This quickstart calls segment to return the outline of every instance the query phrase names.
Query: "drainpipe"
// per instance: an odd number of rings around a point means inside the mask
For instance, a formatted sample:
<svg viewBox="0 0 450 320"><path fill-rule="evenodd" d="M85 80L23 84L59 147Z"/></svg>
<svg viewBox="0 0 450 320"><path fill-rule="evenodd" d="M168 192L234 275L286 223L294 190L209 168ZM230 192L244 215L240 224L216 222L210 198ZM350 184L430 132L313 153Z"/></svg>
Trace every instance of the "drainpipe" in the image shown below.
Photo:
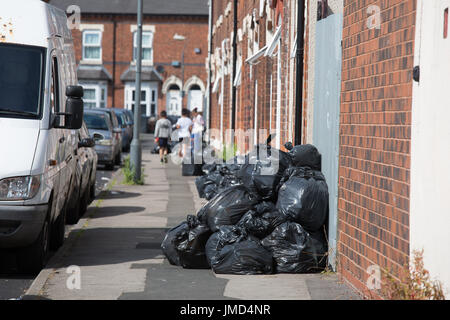
<svg viewBox="0 0 450 320"><path fill-rule="evenodd" d="M295 115L296 113L295 122L295 144L297 145L302 143L302 134L303 110L302 106L303 102L303 87L304 65L304 43L305 21L304 14L305 16L305 5L304 0L298 1L297 24L297 44L296 63L297 67L296 88L296 106Z"/></svg>
<svg viewBox="0 0 450 320"><path fill-rule="evenodd" d="M235 0L233 2L234 7L233 8L233 37L232 41L233 49L233 68L231 85L232 85L232 121L232 125L233 135L236 128L236 108L237 100L236 102L237 89L234 85L234 80L236 76L237 51L237 47L238 17L237 11L238 7L238 2L239 1Z"/></svg>
<svg viewBox="0 0 450 320"><path fill-rule="evenodd" d="M113 25L113 70L112 83L113 81L112 88L112 107L116 107L115 102L115 90L116 70L116 40L117 22L114 15L113 17L112 15Z"/></svg>
<svg viewBox="0 0 450 320"><path fill-rule="evenodd" d="M212 91L211 84L212 75L211 70L212 45L212 20L213 4L213 0L209 0L209 21L208 42L209 40L208 47L208 85L207 100L207 104L205 110L205 115L207 127L208 130L211 126L211 95Z"/></svg>

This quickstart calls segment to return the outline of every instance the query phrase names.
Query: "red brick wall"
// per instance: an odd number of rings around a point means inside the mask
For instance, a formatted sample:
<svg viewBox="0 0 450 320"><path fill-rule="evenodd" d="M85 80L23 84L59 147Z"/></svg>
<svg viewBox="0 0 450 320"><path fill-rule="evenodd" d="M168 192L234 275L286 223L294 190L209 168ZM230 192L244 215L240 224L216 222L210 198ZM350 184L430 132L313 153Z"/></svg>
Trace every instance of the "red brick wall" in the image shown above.
<svg viewBox="0 0 450 320"><path fill-rule="evenodd" d="M181 61L182 50L186 41L185 58L184 82L195 75L203 81L206 88L207 76L205 65L208 49L208 17L194 17L144 16L144 25L155 25L155 31L153 45L153 66L163 65L164 70L161 74L165 80L172 75L182 78L181 68L176 68L171 66L172 61ZM115 107L124 108L124 84L119 77L128 69L133 58L133 38L130 27L137 24L135 16L124 16L96 15L84 14L80 23L104 24L104 31L102 37L102 57L104 66L113 76L113 54L114 20L116 24L116 52L115 83L110 83L108 87L108 106L111 107L113 103L113 91L114 95ZM73 30L77 62L81 61L82 53L82 33L78 30ZM161 93L161 84L160 88L158 106L159 110L165 109L166 103L166 96ZM173 36L177 33L184 36L188 39L184 41L173 40ZM195 48L201 48L201 54L194 54ZM187 93L183 101L183 107L187 106Z"/></svg>
<svg viewBox="0 0 450 320"><path fill-rule="evenodd" d="M338 217L339 222L338 263L339 270L344 277L359 290L366 292L367 268L374 264L394 271L408 262L409 250L409 212L412 81L415 28L416 0L377 1L373 0L360 1L344 0L344 9L342 83L340 128L340 153ZM380 30L367 28L367 7L372 4L381 6L382 24Z"/></svg>

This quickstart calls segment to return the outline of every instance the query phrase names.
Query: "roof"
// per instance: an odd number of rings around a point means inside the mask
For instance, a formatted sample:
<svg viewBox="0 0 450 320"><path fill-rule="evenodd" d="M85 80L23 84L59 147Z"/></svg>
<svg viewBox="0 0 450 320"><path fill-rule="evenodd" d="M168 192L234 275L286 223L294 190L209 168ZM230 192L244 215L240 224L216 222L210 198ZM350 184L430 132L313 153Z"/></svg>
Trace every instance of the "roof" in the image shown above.
<svg viewBox="0 0 450 320"><path fill-rule="evenodd" d="M143 66L141 72L141 80L144 81L163 81L163 77L152 67L149 67ZM125 82L128 81L135 81L136 79L136 66L131 66L121 75L120 79Z"/></svg>
<svg viewBox="0 0 450 320"><path fill-rule="evenodd" d="M102 66L86 66L80 65L77 70L78 79L83 80L108 80L106 81L112 80L112 77L106 69Z"/></svg>
<svg viewBox="0 0 450 320"><path fill-rule="evenodd" d="M77 5L81 8L81 13L102 14L131 14L135 15L137 12L137 0L54 0L50 0L49 3L61 9L66 10L71 5ZM208 5L208 0L143 0L144 6L144 14L153 15L179 15L208 16L209 12Z"/></svg>

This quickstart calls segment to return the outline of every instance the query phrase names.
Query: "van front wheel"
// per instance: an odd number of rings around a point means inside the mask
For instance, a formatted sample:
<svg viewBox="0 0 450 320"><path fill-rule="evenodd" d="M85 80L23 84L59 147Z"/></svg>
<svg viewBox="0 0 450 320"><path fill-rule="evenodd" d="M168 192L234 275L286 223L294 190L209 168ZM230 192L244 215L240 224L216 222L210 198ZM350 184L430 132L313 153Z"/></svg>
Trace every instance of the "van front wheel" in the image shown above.
<svg viewBox="0 0 450 320"><path fill-rule="evenodd" d="M49 251L50 229L50 224L47 218L37 239L33 244L28 247L21 249L17 254L17 263L19 271L24 273L33 275L37 274L44 268L47 256Z"/></svg>

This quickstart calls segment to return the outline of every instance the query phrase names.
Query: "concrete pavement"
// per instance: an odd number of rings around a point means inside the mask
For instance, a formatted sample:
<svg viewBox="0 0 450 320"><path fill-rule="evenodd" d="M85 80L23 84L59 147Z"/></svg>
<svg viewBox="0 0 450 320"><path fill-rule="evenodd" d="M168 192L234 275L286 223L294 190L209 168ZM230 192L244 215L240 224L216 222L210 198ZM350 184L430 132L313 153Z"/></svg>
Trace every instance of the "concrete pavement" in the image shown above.
<svg viewBox="0 0 450 320"><path fill-rule="evenodd" d="M344 285L339 283L335 275L274 275L252 276L216 275L210 270L188 270L170 265L163 255L160 246L167 230L183 221L188 214L194 214L201 206L204 200L198 198L193 177L181 177L181 168L173 164L160 165L158 155L150 155L151 136L143 135L144 141L143 163L145 175L145 186L124 186L121 174L116 175L108 189L90 206L86 215L72 231L62 249L53 258L46 269L42 271L27 293L29 297L39 297L53 299L156 299L179 300L190 299L194 300L237 299L306 299L358 299L359 297Z"/></svg>

